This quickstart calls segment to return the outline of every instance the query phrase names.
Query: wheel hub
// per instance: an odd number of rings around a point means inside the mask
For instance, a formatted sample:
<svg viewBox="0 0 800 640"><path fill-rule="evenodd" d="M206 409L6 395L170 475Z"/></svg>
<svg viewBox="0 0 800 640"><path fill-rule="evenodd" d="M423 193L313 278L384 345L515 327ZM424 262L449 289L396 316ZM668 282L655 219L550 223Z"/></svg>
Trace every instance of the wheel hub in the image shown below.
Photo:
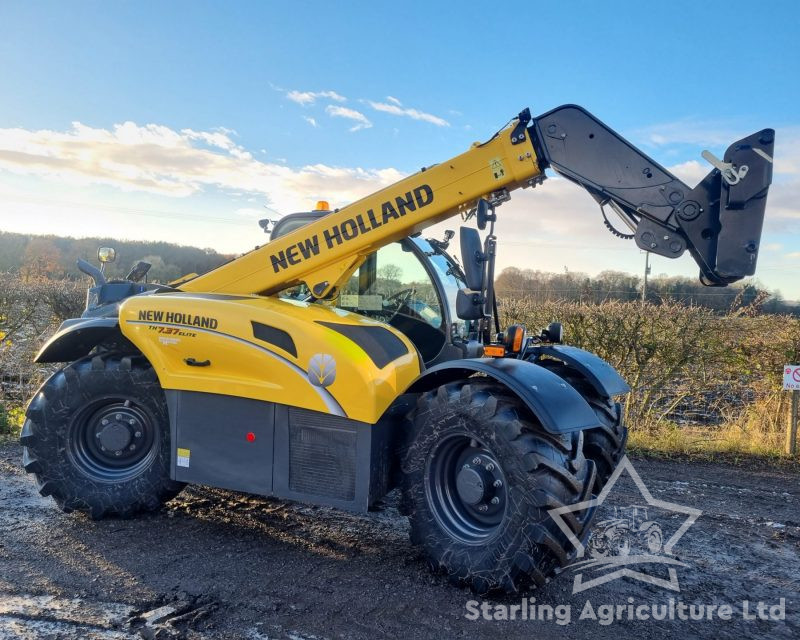
<svg viewBox="0 0 800 640"><path fill-rule="evenodd" d="M115 481L134 475L151 460L156 450L155 432L151 420L143 409L128 400L105 399L93 402L77 413L73 423L70 445L71 454L78 467L89 476L102 481Z"/></svg>
<svg viewBox="0 0 800 640"><path fill-rule="evenodd" d="M456 476L456 490L459 497L468 509L472 510L477 517L482 520L503 510L505 506L505 479L499 464L491 453L477 443L472 443L460 456L461 466Z"/></svg>
<svg viewBox="0 0 800 640"><path fill-rule="evenodd" d="M144 426L143 416L132 406L112 406L100 410L89 421L89 436L94 435L94 452L102 458L111 457L118 459L129 459L137 456L137 450L141 449Z"/></svg>
<svg viewBox="0 0 800 640"><path fill-rule="evenodd" d="M429 455L427 466L427 488L429 503L438 522L449 535L469 544L483 544L498 533L507 507L507 492L506 479L498 461L492 452L479 441L465 434L454 434L441 441Z"/></svg>
<svg viewBox="0 0 800 640"><path fill-rule="evenodd" d="M113 452L119 451L127 447L131 443L132 435L127 427L117 422L109 424L98 432L97 436L102 447Z"/></svg>
<svg viewBox="0 0 800 640"><path fill-rule="evenodd" d="M456 478L457 490L459 496L466 504L475 505L479 503L483 500L485 493L485 487L483 478L480 472L468 467L461 469Z"/></svg>

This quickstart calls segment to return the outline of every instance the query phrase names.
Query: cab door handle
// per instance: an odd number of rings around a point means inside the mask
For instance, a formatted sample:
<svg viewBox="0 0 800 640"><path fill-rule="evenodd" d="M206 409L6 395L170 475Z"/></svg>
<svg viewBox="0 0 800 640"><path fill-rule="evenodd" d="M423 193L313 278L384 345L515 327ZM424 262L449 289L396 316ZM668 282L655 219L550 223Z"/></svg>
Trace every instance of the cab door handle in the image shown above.
<svg viewBox="0 0 800 640"><path fill-rule="evenodd" d="M206 367L211 365L211 361L207 359L202 361L199 361L192 357L188 357L183 360L188 366L201 367Z"/></svg>

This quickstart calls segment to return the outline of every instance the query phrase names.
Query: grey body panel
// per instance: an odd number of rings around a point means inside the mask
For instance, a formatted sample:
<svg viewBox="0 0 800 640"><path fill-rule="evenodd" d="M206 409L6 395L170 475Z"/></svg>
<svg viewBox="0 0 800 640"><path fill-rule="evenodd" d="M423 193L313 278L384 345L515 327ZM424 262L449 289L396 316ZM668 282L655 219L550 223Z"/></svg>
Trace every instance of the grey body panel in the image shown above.
<svg viewBox="0 0 800 640"><path fill-rule="evenodd" d="M97 345L118 330L118 318L99 317L97 318L80 318L67 320L61 325L56 333L48 340L35 357L34 361L38 363L59 362L70 362L85 356Z"/></svg>
<svg viewBox="0 0 800 640"><path fill-rule="evenodd" d="M171 466L172 478L179 481L267 495L272 493L273 441L275 414L275 404L250 399L195 392L167 390L166 394L170 416L173 451ZM177 449L189 450L188 460L179 465L177 459ZM253 440L249 441L247 435L252 434Z"/></svg>
<svg viewBox="0 0 800 640"><path fill-rule="evenodd" d="M535 348L534 353L549 356L560 360L583 375L596 391L602 396L611 397L628 393L630 389L629 385L609 363L592 353L576 347L563 345L548 345Z"/></svg>
<svg viewBox="0 0 800 640"><path fill-rule="evenodd" d="M484 358L455 360L437 365L422 373L407 391L412 393L426 391L447 383L463 379L475 373L484 374L506 386L522 400L539 420L546 431L556 434L571 432L601 426L593 410L579 392L553 372L531 362L507 358L498 359Z"/></svg>
<svg viewBox="0 0 800 640"><path fill-rule="evenodd" d="M274 403L218 394L171 390L165 390L170 417L172 443L171 476L178 481L295 500L363 512L388 491L390 479L390 437L393 426L387 423L372 425L337 416ZM178 449L189 450L178 465Z"/></svg>

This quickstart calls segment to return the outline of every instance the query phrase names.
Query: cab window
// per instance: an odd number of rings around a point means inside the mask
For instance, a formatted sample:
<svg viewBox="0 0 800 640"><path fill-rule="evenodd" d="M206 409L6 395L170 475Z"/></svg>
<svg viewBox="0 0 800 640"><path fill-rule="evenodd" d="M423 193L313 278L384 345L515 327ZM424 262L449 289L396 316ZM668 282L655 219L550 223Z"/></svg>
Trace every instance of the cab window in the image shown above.
<svg viewBox="0 0 800 640"><path fill-rule="evenodd" d="M408 244L400 242L388 245L369 255L358 271L353 274L341 292L338 301L339 307L388 323L407 335L417 348L424 361L428 362L437 356L446 342L445 315L436 289L428 272Z"/></svg>

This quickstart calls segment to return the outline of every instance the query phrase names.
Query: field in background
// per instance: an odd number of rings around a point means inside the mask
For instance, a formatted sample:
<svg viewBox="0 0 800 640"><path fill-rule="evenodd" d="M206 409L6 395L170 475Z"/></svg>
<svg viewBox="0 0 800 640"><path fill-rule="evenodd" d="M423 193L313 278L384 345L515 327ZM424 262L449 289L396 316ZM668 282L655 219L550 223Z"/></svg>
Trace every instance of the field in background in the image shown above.
<svg viewBox="0 0 800 640"><path fill-rule="evenodd" d="M567 343L593 351L617 368L634 389L624 404L633 447L672 453L735 452L764 455L781 455L788 416L789 394L780 390L783 364L800 361L800 320L797 316L756 313L756 308L744 306L724 316L709 309L667 302L651 303L608 301L600 303L543 301L519 298L507 300L499 307L504 325L521 322L535 331L555 320L564 324ZM53 280L43 277L22 279L17 274L0 274L0 436L18 432L25 402L55 366L33 366L31 358L63 319L79 315L83 307L86 283L69 280Z"/></svg>

